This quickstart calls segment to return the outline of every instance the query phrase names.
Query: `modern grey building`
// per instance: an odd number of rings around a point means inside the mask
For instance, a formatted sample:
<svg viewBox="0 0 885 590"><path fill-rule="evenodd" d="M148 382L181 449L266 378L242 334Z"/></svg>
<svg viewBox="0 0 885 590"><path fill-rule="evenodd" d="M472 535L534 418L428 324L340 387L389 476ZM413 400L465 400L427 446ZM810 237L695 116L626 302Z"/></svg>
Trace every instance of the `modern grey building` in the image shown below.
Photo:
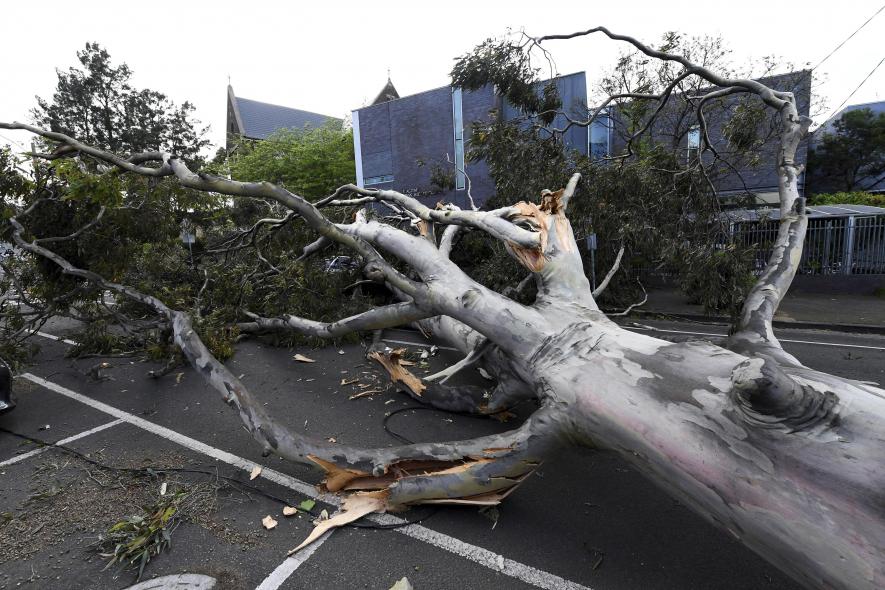
<svg viewBox="0 0 885 590"><path fill-rule="evenodd" d="M357 180L360 186L375 188L390 188L416 196L430 204L440 201L451 202L463 208L468 206L466 191L469 177L472 195L478 207L494 194L495 188L484 162L466 163L464 157L470 143L471 122L488 121L494 115L510 121L520 114L497 94L491 85L470 93L450 85L400 98L390 80L372 105L354 110L352 114ZM554 78L566 112L577 115L586 112L586 78L583 72ZM588 129L574 126L564 137L566 145L586 155L588 148ZM454 171L454 178L450 186L441 186L432 179L435 170ZM553 126L564 127L564 120L555 120Z"/></svg>
<svg viewBox="0 0 885 590"><path fill-rule="evenodd" d="M232 86L228 85L227 90L227 120L226 124L227 136L226 148L229 152L236 138L245 138L255 140L261 140L281 129L303 129L307 127L318 128L331 121L340 125L343 121L339 118L288 107L237 97L234 92Z"/></svg>
<svg viewBox="0 0 885 590"><path fill-rule="evenodd" d="M749 154L739 155L728 139L729 126L745 100L747 105L761 105L759 99L753 95L735 94L705 108L708 135L712 146L730 164L718 166L713 177L717 193L726 203L731 197L752 195L757 204L778 203L778 177L776 162L779 139L777 132L777 114L768 109L763 112L763 117L755 121L755 144ZM697 157L701 143L701 132L696 113L696 104L677 93L659 114L646 133L647 140L671 149L681 161L688 162ZM612 107L607 114L597 118L590 128L590 154L593 159L623 153L632 129L624 114L628 109ZM809 116L811 89L811 71L805 70L758 79L763 83L775 89L794 93L800 115ZM797 161L804 165L807 160L807 141L802 141L796 155ZM804 191L804 175L799 181L800 191ZM705 161L709 162L710 154L705 154Z"/></svg>
<svg viewBox="0 0 885 590"><path fill-rule="evenodd" d="M448 201L463 207L467 206L465 172L472 182L472 195L479 206L494 193L495 187L484 162L465 163L464 154L469 145L471 122L489 121L493 111L506 122L522 115L498 95L490 85L471 93L447 86L400 98L390 80L372 105L352 111L357 177L361 186L393 189L425 198L426 202ZM717 193L727 202L731 197L751 195L758 204L777 203L777 183L776 156L779 144L774 113L767 109L756 123L758 140L749 154L738 154L727 139L729 122L745 100L759 102L756 96L732 95L705 110L710 143L729 164L718 166L713 178ZM698 156L700 144L700 132L693 102L675 94L645 134L645 139L670 148L685 163ZM624 114L626 108L613 107L588 127L570 126L563 139L565 145L597 160L624 152L631 127ZM580 72L554 79L563 103L563 110L579 120L588 117L586 74ZM759 79L770 87L795 93L800 114L808 116L810 107L811 71L799 71ZM432 180L435 166L455 171L454 188L441 187ZM804 165L807 159L807 144L803 141L797 152L797 160ZM560 116L551 124L553 128L566 128L565 119ZM804 190L804 176L800 181L800 190Z"/></svg>

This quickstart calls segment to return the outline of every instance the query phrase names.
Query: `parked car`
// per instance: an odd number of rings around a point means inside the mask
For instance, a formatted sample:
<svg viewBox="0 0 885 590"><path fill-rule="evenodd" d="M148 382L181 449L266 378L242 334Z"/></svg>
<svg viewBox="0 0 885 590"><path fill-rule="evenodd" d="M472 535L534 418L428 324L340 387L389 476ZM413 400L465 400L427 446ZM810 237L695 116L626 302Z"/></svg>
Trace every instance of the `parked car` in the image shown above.
<svg viewBox="0 0 885 590"><path fill-rule="evenodd" d="M12 398L11 386L12 384L12 371L0 358L0 414L4 413L13 409L16 405Z"/></svg>
<svg viewBox="0 0 885 590"><path fill-rule="evenodd" d="M325 260L325 271L331 273L344 272L350 270L356 270L360 268L360 264L359 261L350 256L337 256L333 258Z"/></svg>

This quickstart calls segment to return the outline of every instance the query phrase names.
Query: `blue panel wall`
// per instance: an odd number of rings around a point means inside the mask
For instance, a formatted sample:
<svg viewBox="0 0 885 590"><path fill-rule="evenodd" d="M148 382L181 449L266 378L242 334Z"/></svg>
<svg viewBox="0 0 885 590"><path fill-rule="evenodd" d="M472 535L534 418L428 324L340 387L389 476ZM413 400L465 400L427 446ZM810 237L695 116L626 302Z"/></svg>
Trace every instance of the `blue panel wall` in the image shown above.
<svg viewBox="0 0 885 590"><path fill-rule="evenodd" d="M431 174L434 163L453 172L455 159L452 94L451 86L447 86L364 108L359 110L360 140L364 179L392 174L394 182L375 185L367 182L366 187L390 188L416 196L429 205L440 201L453 203L463 208L469 207L466 190L441 191L431 186ZM470 149L471 123L481 121L488 122L492 110L501 111L506 118L508 110L490 85L475 92L464 92L462 99L465 144L468 154ZM559 78L556 82L562 96L564 108L580 117L580 108L586 104L586 81L583 72ZM485 162L466 163L465 170L470 179L471 192L478 207L494 195L495 187ZM567 144L583 153L587 152L587 128L574 128L567 133L565 139ZM564 126L565 122L561 117L554 124ZM509 108L511 118L515 113Z"/></svg>
<svg viewBox="0 0 885 590"><path fill-rule="evenodd" d="M562 102L562 110L573 119L587 119L587 95L586 76L584 71L555 78L554 82ZM587 127L573 126L565 134L563 138L565 145L585 155L588 151L588 131ZM502 114L505 122L525 116L512 105L505 102L503 106ZM558 129L566 128L567 118L561 115L556 117L550 127ZM547 82L538 83L538 89L539 95Z"/></svg>
<svg viewBox="0 0 885 590"><path fill-rule="evenodd" d="M432 163L436 161L445 162L446 155L453 160L454 156L451 87L443 87L390 102L391 138L394 164L395 186L398 191L429 197L422 194L431 190L430 176ZM420 166L418 162L424 162L425 166Z"/></svg>
<svg viewBox="0 0 885 590"><path fill-rule="evenodd" d="M364 178L379 176L393 174L393 166L391 142L391 132L389 110L389 103L383 103L365 108L359 111L360 127L360 141Z"/></svg>

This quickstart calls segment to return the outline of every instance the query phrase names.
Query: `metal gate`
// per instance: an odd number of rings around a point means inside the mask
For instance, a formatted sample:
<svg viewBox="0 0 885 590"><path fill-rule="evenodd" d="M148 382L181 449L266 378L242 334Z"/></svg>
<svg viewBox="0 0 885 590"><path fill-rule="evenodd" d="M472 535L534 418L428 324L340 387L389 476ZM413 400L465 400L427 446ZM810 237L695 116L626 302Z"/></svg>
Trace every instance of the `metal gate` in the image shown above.
<svg viewBox="0 0 885 590"><path fill-rule="evenodd" d="M885 216L852 216L809 219L799 270L800 274L853 275L885 274ZM757 274L762 272L771 254L773 244L777 236L779 222L770 220L737 222L733 226L733 238L737 243L754 248L754 270Z"/></svg>

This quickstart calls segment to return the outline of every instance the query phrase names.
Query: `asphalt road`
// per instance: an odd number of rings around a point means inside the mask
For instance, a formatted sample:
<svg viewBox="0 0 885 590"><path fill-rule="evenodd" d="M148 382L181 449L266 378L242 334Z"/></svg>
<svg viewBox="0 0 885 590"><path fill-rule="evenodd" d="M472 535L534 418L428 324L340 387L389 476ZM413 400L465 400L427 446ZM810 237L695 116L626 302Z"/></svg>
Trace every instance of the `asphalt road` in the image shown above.
<svg viewBox="0 0 885 590"><path fill-rule="evenodd" d="M499 507L497 522L471 508L417 509L406 518L429 517L418 525L394 530L344 529L334 532L311 554L286 561L285 552L299 543L311 528L307 518L283 518L278 503L254 493L225 492L211 527L185 523L174 533L172 549L148 564L147 577L184 572L212 574L227 588L387 588L406 575L417 590L508 588L677 589L793 589L796 585L760 558L677 503L612 453L576 448L547 462ZM263 458L237 418L191 369L183 368L158 381L145 377L152 365L132 359L109 359L108 380L94 381L86 373L99 359L73 360L64 357L68 344L43 338L39 361L15 385L20 407L0 419L0 427L52 441L81 436L67 444L109 463L161 466L172 460L244 479L255 464L264 465L264 473L253 483L294 505L316 492L314 472L272 456ZM386 413L416 404L404 396L389 391L350 401L359 384L340 385L355 378L371 386L376 369L365 363L361 347L284 350L249 342L241 344L229 365L281 420L313 435L348 444L384 446L396 443L381 427ZM107 515L60 538L50 535L26 556L0 564L0 588L126 588L133 577L115 575L88 546L106 526L136 509L123 503L102 508ZM70 463L58 449L23 457L37 447L0 432L0 511L12 514L8 527L27 520L28 511L54 509L37 484L56 471L59 481L72 478ZM858 379L885 382L885 336L786 330L777 332L787 350L812 367ZM414 440L451 440L513 428L512 424L425 411L397 413L389 427ZM725 334L723 326L643 320L630 328L672 339L717 338L700 334ZM430 359L432 371L458 358L444 350ZM415 332L388 332L389 339L418 343ZM259 521L270 513L280 522L274 530L264 531ZM293 361L295 351L318 360L313 365ZM31 536L41 539L52 522Z"/></svg>

